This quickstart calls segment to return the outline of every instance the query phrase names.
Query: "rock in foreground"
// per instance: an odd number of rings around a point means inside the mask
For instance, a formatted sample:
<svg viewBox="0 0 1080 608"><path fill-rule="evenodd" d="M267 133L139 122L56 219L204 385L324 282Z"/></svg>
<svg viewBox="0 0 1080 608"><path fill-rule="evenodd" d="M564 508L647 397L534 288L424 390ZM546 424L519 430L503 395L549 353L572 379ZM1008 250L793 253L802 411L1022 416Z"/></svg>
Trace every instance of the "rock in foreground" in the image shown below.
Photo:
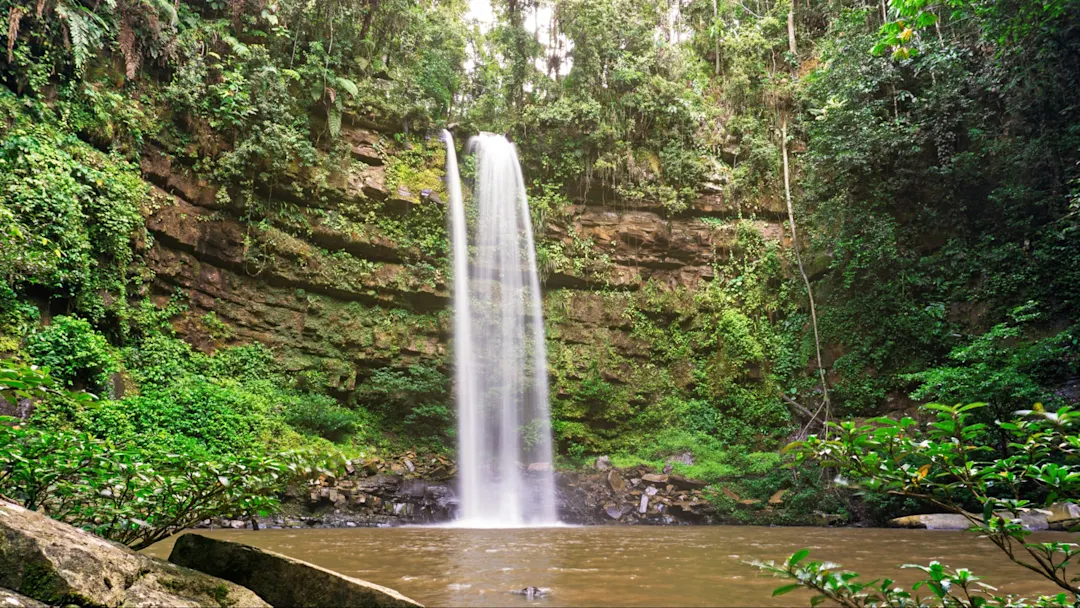
<svg viewBox="0 0 1080 608"><path fill-rule="evenodd" d="M22 595L18 594L6 589L0 588L0 606L7 608L47 608L47 605Z"/></svg>
<svg viewBox="0 0 1080 608"><path fill-rule="evenodd" d="M211 538L192 533L179 537L169 558L171 562L207 573L246 587L274 606L322 608L383 607L416 607L421 605L391 589L339 574L303 561L243 544Z"/></svg>
<svg viewBox="0 0 1080 608"><path fill-rule="evenodd" d="M267 607L266 603L250 591L234 584L133 551L122 545L102 539L82 530L12 504L0 501L0 586L49 605L77 604L81 606L128 607Z"/></svg>

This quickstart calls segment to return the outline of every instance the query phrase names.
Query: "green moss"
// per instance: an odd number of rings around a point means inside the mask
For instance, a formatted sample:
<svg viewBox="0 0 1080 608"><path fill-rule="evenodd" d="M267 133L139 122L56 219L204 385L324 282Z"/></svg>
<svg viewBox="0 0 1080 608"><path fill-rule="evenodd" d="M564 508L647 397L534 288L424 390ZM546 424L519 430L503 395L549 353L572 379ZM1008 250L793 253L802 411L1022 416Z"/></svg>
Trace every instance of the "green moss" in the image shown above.
<svg viewBox="0 0 1080 608"><path fill-rule="evenodd" d="M225 583L216 583L208 578L199 577L197 578L162 578L160 584L165 588L179 595L190 597L206 597L217 603L221 608L229 608L237 603L236 599L231 597L231 591Z"/></svg>
<svg viewBox="0 0 1080 608"><path fill-rule="evenodd" d="M445 149L438 140L413 143L404 149L393 153L389 157L386 170L386 186L393 196L400 187L404 187L414 196L418 196L422 190L427 189L445 196L444 174L440 167L445 166Z"/></svg>

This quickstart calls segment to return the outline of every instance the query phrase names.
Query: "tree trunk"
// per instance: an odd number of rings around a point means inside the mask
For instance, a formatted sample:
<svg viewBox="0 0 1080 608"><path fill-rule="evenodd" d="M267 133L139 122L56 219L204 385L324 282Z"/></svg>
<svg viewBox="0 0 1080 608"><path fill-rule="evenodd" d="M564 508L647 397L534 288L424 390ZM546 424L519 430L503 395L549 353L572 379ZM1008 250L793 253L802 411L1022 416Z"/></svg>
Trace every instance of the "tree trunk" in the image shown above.
<svg viewBox="0 0 1080 608"><path fill-rule="evenodd" d="M810 282L804 268L798 243L796 226L791 193L789 164L788 159L786 121L781 119L781 144L783 160L785 195L792 241L792 247L795 253L798 268L805 285L808 297L816 351L816 356L822 392L822 404L818 411L824 410L824 417L823 424L826 438L828 438L828 424L830 413L829 397L826 376L823 364L821 344L819 336L815 303ZM814 417L808 424L813 422L817 415L815 411Z"/></svg>
<svg viewBox="0 0 1080 608"><path fill-rule="evenodd" d="M796 43L794 19L794 11L792 10L787 13L787 25L789 48L790 53L792 56L792 77L797 76L798 72L797 47Z"/></svg>
<svg viewBox="0 0 1080 608"><path fill-rule="evenodd" d="M380 0L369 0L368 5L368 10L364 18L359 38L362 40L366 38L372 24L374 16L378 9Z"/></svg>
<svg viewBox="0 0 1080 608"><path fill-rule="evenodd" d="M715 75L720 76L720 56L719 33L714 31L714 47L715 69ZM713 27L715 28L717 24L718 12L717 0L712 0L713 18Z"/></svg>
<svg viewBox="0 0 1080 608"><path fill-rule="evenodd" d="M797 50L795 34L794 17L794 10L788 12L787 17L787 28L788 34L789 50L792 55L797 55Z"/></svg>

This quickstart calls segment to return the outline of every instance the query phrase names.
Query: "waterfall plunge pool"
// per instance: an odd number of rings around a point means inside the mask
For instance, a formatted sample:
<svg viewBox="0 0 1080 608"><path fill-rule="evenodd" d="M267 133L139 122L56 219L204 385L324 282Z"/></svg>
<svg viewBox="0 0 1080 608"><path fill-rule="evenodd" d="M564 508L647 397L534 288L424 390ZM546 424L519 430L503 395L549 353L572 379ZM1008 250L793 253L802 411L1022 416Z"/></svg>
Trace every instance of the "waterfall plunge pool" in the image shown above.
<svg viewBox="0 0 1080 608"><path fill-rule="evenodd" d="M636 526L544 527L540 528L486 529L423 527L283 530L201 530L197 533L261 547L392 588L428 606L807 606L810 594L794 593L772 599L771 591L782 584L743 562L755 559L780 560L802 547L811 549L811 559L836 561L870 579L890 577L908 589L919 573L898 568L905 563L927 564L934 559L952 567L967 567L1002 594L1052 594L1058 591L1039 577L1008 561L989 541L961 532L885 529L725 526L657 527ZM510 591L530 586L550 588L550 595L532 601ZM1037 533L1034 540L1072 541L1067 533ZM145 552L167 558L172 538L150 548Z"/></svg>

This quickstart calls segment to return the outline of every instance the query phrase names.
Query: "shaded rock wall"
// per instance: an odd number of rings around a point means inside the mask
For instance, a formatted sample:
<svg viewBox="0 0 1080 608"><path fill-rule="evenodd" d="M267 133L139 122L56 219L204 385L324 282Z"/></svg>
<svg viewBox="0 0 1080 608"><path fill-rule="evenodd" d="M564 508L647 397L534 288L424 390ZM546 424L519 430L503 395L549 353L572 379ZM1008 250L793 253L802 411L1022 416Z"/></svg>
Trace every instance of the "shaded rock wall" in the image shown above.
<svg viewBox="0 0 1080 608"><path fill-rule="evenodd" d="M296 184L304 194L276 201L269 194L261 223L250 220L251 212L224 201L219 190L158 150L148 151L142 163L143 174L154 186L154 204L145 211L152 239L146 255L154 275L148 289L162 304L179 293L190 299L191 312L176 324L180 334L203 350L257 339L271 347L290 371L307 374L345 395L375 369L424 363L447 369L450 326L444 196L441 187L441 141L418 144L426 155L426 167L402 161L408 145L396 144L387 133L347 126L342 137L352 148L352 157L318 178L298 174ZM539 239L541 249L559 254L545 262L545 305L558 391L590 370L613 382L643 386L635 399L648 403L662 390L653 371L633 362L648 360L655 346L653 338L635 334L629 314L644 286L689 294L714 277L716 264L730 255L735 233L733 224L716 220L754 213L756 227L767 239L781 240L780 209L774 201L754 210L734 208L717 193L706 193L680 216L667 218L656 204L606 205L584 200L547 224ZM679 370L664 370L668 376L680 377Z"/></svg>

